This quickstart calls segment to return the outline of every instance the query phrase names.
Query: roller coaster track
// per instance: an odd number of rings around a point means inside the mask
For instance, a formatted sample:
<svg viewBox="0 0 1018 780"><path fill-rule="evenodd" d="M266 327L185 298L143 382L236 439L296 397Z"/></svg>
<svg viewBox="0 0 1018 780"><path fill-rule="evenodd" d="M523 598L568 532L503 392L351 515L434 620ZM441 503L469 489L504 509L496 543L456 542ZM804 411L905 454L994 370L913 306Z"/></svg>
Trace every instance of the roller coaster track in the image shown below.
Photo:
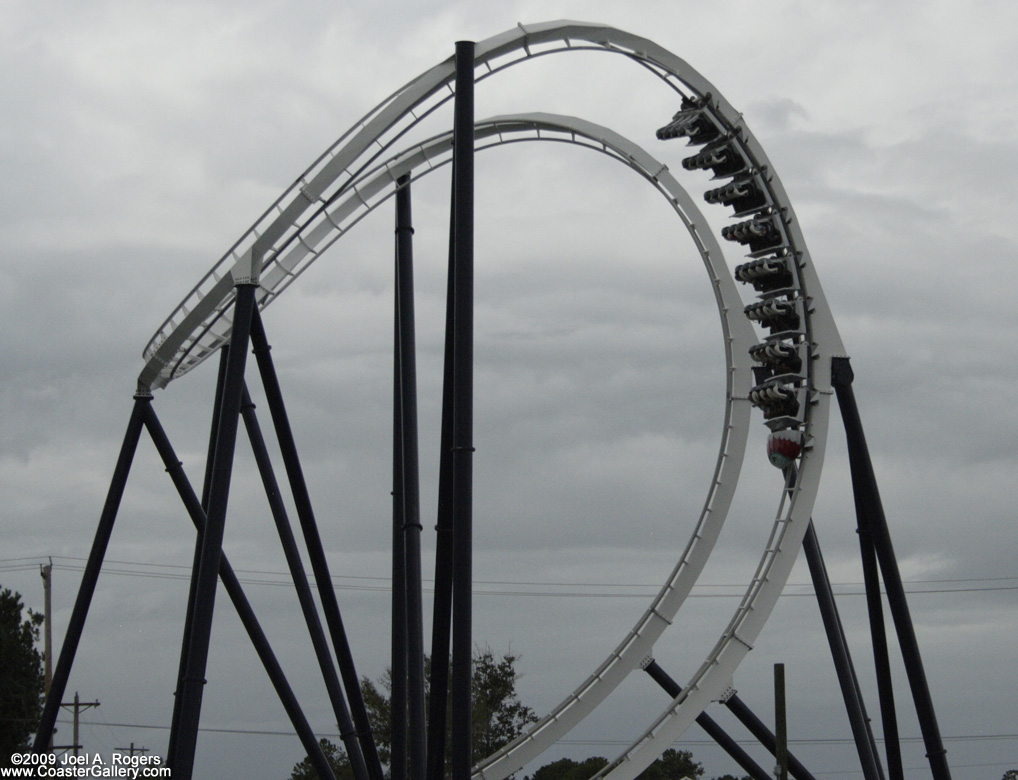
<svg viewBox="0 0 1018 780"><path fill-rule="evenodd" d="M565 142L603 153L634 170L669 200L701 256L711 281L722 326L727 369L725 414L717 462L699 519L670 576L641 618L589 677L521 738L477 764L475 776L501 780L527 764L584 719L632 672L651 661L654 643L673 621L706 563L730 508L744 457L752 407L762 410L767 427L800 443L795 484L776 489L770 535L751 582L727 626L704 661L662 713L599 776L630 780L659 756L711 702L730 696L734 671L756 641L783 588L807 531L823 463L831 396L831 359L845 354L796 218L778 176L741 116L708 81L679 58L650 41L607 26L565 21L517 28L476 44L475 80L479 82L536 57L583 50L620 54L640 64L675 95L677 114L657 132L660 139L685 139L697 152L681 161L683 169L712 172L719 185L701 194L708 203L731 209L734 221L715 232L665 164L613 131L578 118L543 114L503 116L477 122L475 140L477 151L525 141ZM355 224L394 194L401 175L419 178L451 161L450 135L408 143L408 133L453 97L454 62L451 58L414 79L373 109L314 162L204 276L157 331L143 352L145 364L138 380L138 393L150 393L188 372L230 341L235 284L258 282L257 305L264 309ZM732 272L721 249L722 241L742 246L750 256ZM759 300L744 307L736 282L751 286Z"/></svg>

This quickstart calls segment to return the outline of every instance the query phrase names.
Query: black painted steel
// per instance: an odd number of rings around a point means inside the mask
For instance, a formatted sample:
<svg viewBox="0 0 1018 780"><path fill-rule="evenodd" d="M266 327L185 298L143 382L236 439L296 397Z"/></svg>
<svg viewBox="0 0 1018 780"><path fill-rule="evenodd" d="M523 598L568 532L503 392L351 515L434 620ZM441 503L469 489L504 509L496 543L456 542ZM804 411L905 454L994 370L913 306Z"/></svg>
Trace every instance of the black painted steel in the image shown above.
<svg viewBox="0 0 1018 780"><path fill-rule="evenodd" d="M811 519L803 541L803 545L832 656L860 760L864 778L868 780L883 780L884 776L869 720L830 582L813 523Z"/></svg>
<svg viewBox="0 0 1018 780"><path fill-rule="evenodd" d="M207 512L214 463L215 449L222 406L222 395L226 379L229 353L229 345L227 344L220 349L220 360L213 408L203 481L201 504L203 510Z"/></svg>
<svg viewBox="0 0 1018 780"><path fill-rule="evenodd" d="M308 553L330 635L337 658L351 713L369 775L372 780L383 780L383 773L349 644L343 623L305 479L274 366L261 317L256 310L252 321L251 339L263 386Z"/></svg>
<svg viewBox="0 0 1018 780"><path fill-rule="evenodd" d="M222 394L225 380L229 349L228 345L221 348L217 382L215 392L204 476L201 505L203 514L207 512L212 472L221 408ZM192 630L192 623L197 583L197 573L200 565L202 544L202 536L196 534L183 633L182 647L189 647ZM166 755L171 756L175 754L180 722L183 683L186 673L187 654L183 652L180 655L168 743Z"/></svg>
<svg viewBox="0 0 1018 780"><path fill-rule="evenodd" d="M449 683L449 661L452 607L453 543L452 498L452 414L454 310L453 306L455 281L454 267L455 188L451 197L443 378L443 386L436 533L435 576L433 610L430 691L447 691ZM431 695L428 709L427 780L442 780L445 775L445 756L448 704L447 696ZM455 180L455 158L452 159L453 179Z"/></svg>
<svg viewBox="0 0 1018 780"><path fill-rule="evenodd" d="M832 358L832 380L846 432L858 524L868 529L871 533L909 683L934 780L950 780L950 772L908 606L862 425L852 386L854 376L848 358Z"/></svg>
<svg viewBox="0 0 1018 780"><path fill-rule="evenodd" d="M784 663L775 663L774 668L775 720L776 749L775 754L776 765L775 772L776 780L788 780L788 753Z"/></svg>
<svg viewBox="0 0 1018 780"><path fill-rule="evenodd" d="M396 428L399 436L393 438L399 464L398 484L393 489L399 496L399 542L394 548L402 551L404 568L406 681L407 721L407 772L410 780L423 780L426 766L426 710L424 672L421 543L416 362L411 193L409 174L399 178L397 194L395 286L396 300Z"/></svg>
<svg viewBox="0 0 1018 780"><path fill-rule="evenodd" d="M890 780L904 780L904 774L890 664L877 559L871 532L868 527L859 526L858 530L861 557L874 658L875 668L888 773Z"/></svg>
<svg viewBox="0 0 1018 780"><path fill-rule="evenodd" d="M857 510L857 532L859 537L861 561L865 586L866 599L882 723L889 780L903 780L903 767L896 713L896 709L883 608L883 603L874 538L867 513ZM860 498L857 493L855 500L858 508ZM845 371L838 363L839 371ZM852 490L857 490L855 483Z"/></svg>
<svg viewBox="0 0 1018 780"><path fill-rule="evenodd" d="M181 716L175 752L168 760L174 776L180 780L190 780L192 775L213 618L215 598L228 502L251 322L254 311L257 285L250 283L236 284L231 342L222 397L222 406L217 436L206 525L202 541L202 552L196 588L190 643L181 651L187 654L187 670L181 690Z"/></svg>
<svg viewBox="0 0 1018 780"><path fill-rule="evenodd" d="M392 534L392 551L391 566L392 582L391 597L390 736L391 744L390 775L393 780L407 780L408 693L407 688L408 661L407 632L407 577L404 535L404 480L403 431L400 336L398 235L399 231L397 215L397 242L394 297L393 441Z"/></svg>
<svg viewBox="0 0 1018 780"><path fill-rule="evenodd" d="M294 584L327 692L354 775L357 780L368 780L367 771L354 726L347 706L301 558L257 417L255 407L245 387L241 412L287 563Z"/></svg>
<svg viewBox="0 0 1018 780"><path fill-rule="evenodd" d="M200 566L202 546L202 535L196 535L195 540L182 640L182 649L189 646L192 633L194 606L198 580L197 575ZM178 673L176 687L174 693L174 704L171 717L170 728L166 755L171 757L175 754L181 719L182 711L181 705L183 700L182 691L186 674L187 654L181 651L178 665Z"/></svg>
<svg viewBox="0 0 1018 780"><path fill-rule="evenodd" d="M334 780L334 774L312 730L297 701L227 558L224 552L220 559L219 576L280 699L297 734L320 776ZM206 520L205 512L193 490L165 432L150 405L145 414L144 423L180 497L198 533L199 539L203 536Z"/></svg>
<svg viewBox="0 0 1018 780"><path fill-rule="evenodd" d="M726 706L736 717L770 753L775 754L777 750L777 742L775 734L770 730L740 698L737 694L733 693L730 697L723 702ZM817 780L796 757L793 753L788 752L788 765L789 773L797 780Z"/></svg>
<svg viewBox="0 0 1018 780"><path fill-rule="evenodd" d="M35 752L45 752L50 742L73 662L122 498L141 432L144 408L150 404L151 396L136 397L87 562L52 679L48 696L44 705L33 748Z"/></svg>
<svg viewBox="0 0 1018 780"><path fill-rule="evenodd" d="M771 780L770 776L715 720L705 713L700 713L695 722L713 739L755 780ZM670 675L666 673L654 659L644 669L665 691L673 699L681 694L681 688Z"/></svg>
<svg viewBox="0 0 1018 780"><path fill-rule="evenodd" d="M456 46L453 153L456 159L453 186L455 190L454 242L454 261L455 277L454 300L453 469L453 610L451 707L452 713L450 754L452 780L469 780L472 766L471 743L471 667L473 650L472 627L472 491L473 425L473 306L474 70L474 42L461 40Z"/></svg>

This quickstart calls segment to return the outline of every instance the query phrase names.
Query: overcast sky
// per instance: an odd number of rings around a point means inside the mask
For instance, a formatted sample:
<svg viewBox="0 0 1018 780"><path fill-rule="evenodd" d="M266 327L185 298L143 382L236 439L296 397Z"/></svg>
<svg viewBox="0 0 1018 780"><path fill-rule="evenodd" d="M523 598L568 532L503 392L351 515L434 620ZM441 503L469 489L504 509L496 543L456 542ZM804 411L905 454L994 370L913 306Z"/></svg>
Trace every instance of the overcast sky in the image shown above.
<svg viewBox="0 0 1018 780"><path fill-rule="evenodd" d="M1015 511L1018 250L1010 212L1018 192L1018 7L1006 2L712 3L567 1L370 3L39 1L0 4L0 321L3 326L0 447L0 582L42 611L41 563L54 559L54 643L59 648L127 421L142 348L170 311L243 231L339 134L398 87L452 54L457 39L482 40L516 25L565 18L603 22L651 39L691 63L743 113L788 191L856 373L855 386L954 777L996 779L1018 763L1018 584ZM477 160L476 643L519 654L521 698L542 714L581 682L638 619L684 548L706 494L723 420L724 366L718 317L703 266L667 203L638 178L605 158L568 147L528 144L487 151ZM392 213L382 207L310 270L264 315L360 672L376 678L388 664L388 594ZM83 716L82 742L90 752L136 744L164 753L194 538L151 444L143 438L66 695L103 703ZM773 663L785 662L792 748L819 779L861 774L803 562L734 682L744 700L770 721ZM685 147L653 140L678 106L661 84L623 58L577 53L524 64L477 87L477 116L534 110L578 115L625 133L677 171ZM225 595L219 594L195 773L199 776L282 780L303 754ZM224 544L317 732L336 733L246 442L241 440ZM727 622L766 542L779 474L765 462L763 425L756 414L740 493L714 556L677 625L654 648L660 664L681 682L693 673ZM414 188L426 589L431 580L449 173L442 170ZM843 434L835 416L815 519L873 719L879 723ZM668 702L649 680L633 679L546 758L615 756ZM200 483L216 367L210 362L156 394L155 407L193 482ZM893 649L907 778L930 776L898 653ZM695 728L682 739L714 777L737 768ZM716 714L768 769L772 763L720 710ZM66 714L56 742L71 738Z"/></svg>

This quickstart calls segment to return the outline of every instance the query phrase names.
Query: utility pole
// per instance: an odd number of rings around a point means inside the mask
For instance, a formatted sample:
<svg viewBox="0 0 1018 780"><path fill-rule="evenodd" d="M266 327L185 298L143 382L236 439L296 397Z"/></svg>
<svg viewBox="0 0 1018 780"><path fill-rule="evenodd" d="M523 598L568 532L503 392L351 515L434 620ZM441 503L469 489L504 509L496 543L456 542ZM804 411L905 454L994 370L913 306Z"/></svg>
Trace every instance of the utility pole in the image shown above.
<svg viewBox="0 0 1018 780"><path fill-rule="evenodd" d="M40 573L44 583L44 698L48 698L52 682L52 630L51 623L52 619L51 598L52 574L52 559L49 557L49 564L40 566ZM51 752L53 748L52 731L49 737L47 748Z"/></svg>
<svg viewBox="0 0 1018 780"><path fill-rule="evenodd" d="M52 561L50 557L48 565L40 565L40 573L44 583L44 668L45 672L44 693L48 697L52 681L52 648L51 609Z"/></svg>
<svg viewBox="0 0 1018 780"><path fill-rule="evenodd" d="M140 747L136 748L134 743L132 741L129 748L118 747L113 749L120 751L126 751L129 753L129 757L132 757L136 753L143 755L148 752L150 752L150 749L144 747Z"/></svg>
<svg viewBox="0 0 1018 780"><path fill-rule="evenodd" d="M73 734L72 745L59 747L63 749L72 749L75 757L78 757L81 746L79 742L79 716L81 711L100 706L100 701L86 702L81 702L77 691L75 693L73 702L59 704L62 707L69 708L73 708Z"/></svg>

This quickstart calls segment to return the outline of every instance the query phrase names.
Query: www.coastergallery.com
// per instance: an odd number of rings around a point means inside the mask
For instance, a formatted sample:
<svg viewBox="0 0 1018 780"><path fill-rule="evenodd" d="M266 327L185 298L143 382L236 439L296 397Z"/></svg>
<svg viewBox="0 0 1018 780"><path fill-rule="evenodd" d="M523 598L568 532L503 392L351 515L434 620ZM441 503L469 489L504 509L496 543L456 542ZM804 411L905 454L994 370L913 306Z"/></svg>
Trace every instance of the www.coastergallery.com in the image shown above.
<svg viewBox="0 0 1018 780"><path fill-rule="evenodd" d="M164 765L158 756L126 756L115 753L108 764L99 754L90 755L68 756L58 759L52 754L19 753L11 756L13 767L0 768L0 778L122 778L126 780L138 780L142 778L172 778L171 769Z"/></svg>

